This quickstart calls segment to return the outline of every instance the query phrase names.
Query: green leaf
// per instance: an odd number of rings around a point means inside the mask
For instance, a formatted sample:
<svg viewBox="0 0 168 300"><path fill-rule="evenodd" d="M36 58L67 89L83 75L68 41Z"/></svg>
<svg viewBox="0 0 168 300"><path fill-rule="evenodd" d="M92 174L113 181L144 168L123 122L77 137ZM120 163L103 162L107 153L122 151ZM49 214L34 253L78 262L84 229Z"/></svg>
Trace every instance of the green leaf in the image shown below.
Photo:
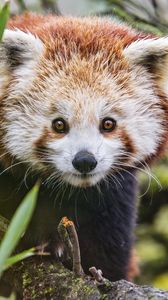
<svg viewBox="0 0 168 300"><path fill-rule="evenodd" d="M7 258L3 271L7 269L15 264L20 261L27 258L32 256L36 254L35 251L36 253L36 248L32 248L28 250L26 250L24 251L11 257Z"/></svg>
<svg viewBox="0 0 168 300"><path fill-rule="evenodd" d="M7 231L1 243L0 248L0 277L7 261L7 259L11 254L20 239L23 235L30 221L35 208L38 193L39 187L38 183L26 196L16 211L11 221Z"/></svg>
<svg viewBox="0 0 168 300"><path fill-rule="evenodd" d="M0 40L1 42L2 38L7 22L9 18L10 10L9 5L9 1L6 1L6 2L2 8L1 10L0 8Z"/></svg>
<svg viewBox="0 0 168 300"><path fill-rule="evenodd" d="M0 297L0 300L16 300L16 297L14 293L12 293L8 298L2 297Z"/></svg>

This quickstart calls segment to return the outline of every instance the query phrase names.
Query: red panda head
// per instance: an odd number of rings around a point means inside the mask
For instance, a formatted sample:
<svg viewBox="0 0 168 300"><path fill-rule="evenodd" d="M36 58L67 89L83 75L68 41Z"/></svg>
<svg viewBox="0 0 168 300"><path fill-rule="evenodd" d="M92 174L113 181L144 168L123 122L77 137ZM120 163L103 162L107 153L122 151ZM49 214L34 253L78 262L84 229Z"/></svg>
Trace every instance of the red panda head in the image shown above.
<svg viewBox="0 0 168 300"><path fill-rule="evenodd" d="M0 114L1 120L0 127L2 148L1 153L9 153L12 159L27 163L34 169L49 173L51 178L57 178L76 186L86 186L93 185L125 168L140 166L145 162L157 156L166 144L168 127L168 101L166 97L168 46L168 38L153 39L141 38L128 28L109 21L95 18L91 19L69 19L51 17L52 21L49 25L35 24L32 30L28 28L33 33L27 33L20 30L6 30L0 49L0 80L1 110Z"/></svg>

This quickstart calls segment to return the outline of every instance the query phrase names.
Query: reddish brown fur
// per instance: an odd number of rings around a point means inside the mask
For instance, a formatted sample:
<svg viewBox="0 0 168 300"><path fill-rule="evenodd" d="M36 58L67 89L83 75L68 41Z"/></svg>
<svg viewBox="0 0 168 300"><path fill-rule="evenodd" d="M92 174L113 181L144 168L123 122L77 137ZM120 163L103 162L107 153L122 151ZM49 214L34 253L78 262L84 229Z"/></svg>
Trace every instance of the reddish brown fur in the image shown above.
<svg viewBox="0 0 168 300"><path fill-rule="evenodd" d="M71 58L71 53L77 52L82 57L88 58L92 55L94 55L98 52L103 50L103 55L102 60L106 61L113 69L114 73L118 72L118 69L124 69L127 64L122 55L122 49L134 41L144 36L142 34L138 34L124 26L115 25L111 26L111 22L104 19L102 20L98 18L89 19L85 18L81 19L68 17L68 18L51 16L39 16L32 14L26 14L21 16L16 17L9 22L8 27L11 29L18 28L24 31L28 31L38 36L47 46L46 54L46 58L50 60L56 60L59 55L64 59ZM113 65L118 59L120 63ZM96 61L95 65L99 64L101 61ZM88 75L82 73L81 77Z"/></svg>
<svg viewBox="0 0 168 300"><path fill-rule="evenodd" d="M134 247L131 252L130 260L128 268L128 274L127 272L128 279L129 281L133 281L135 278L136 277L140 274L139 265L139 259L136 251Z"/></svg>
<svg viewBox="0 0 168 300"><path fill-rule="evenodd" d="M121 128L120 133L120 137L124 145L126 150L127 150L128 154L136 154L136 145L134 144L126 130L127 129ZM122 157L122 162L130 160L129 159L129 157Z"/></svg>
<svg viewBox="0 0 168 300"><path fill-rule="evenodd" d="M108 138L112 139L113 137L117 135L121 140L123 144L124 148L123 150L127 152L128 156L122 156L121 153L119 158L118 156L118 160L122 159L121 160L122 163L130 161L129 154L133 155L136 154L136 146L133 142L126 130L125 128L121 127L120 129L119 127L116 133L115 128L112 132L108 133L104 133L104 135Z"/></svg>
<svg viewBox="0 0 168 300"><path fill-rule="evenodd" d="M46 128L44 128L44 130L39 139L35 142L34 146L35 152L34 152L36 157L40 158L44 158L45 156L45 148L48 141L53 141L51 140L59 139L64 137L64 134L61 133L61 134L55 132L50 130L50 131Z"/></svg>
<svg viewBox="0 0 168 300"><path fill-rule="evenodd" d="M103 48L107 50L107 56L111 51L112 44L116 48L118 57L119 55L120 57L119 44L124 47L134 41L141 37L141 39L144 35L135 33L135 32L124 26L115 25L111 26L111 22L97 18L93 18L91 19L87 18L79 19L77 18L57 17L50 15L44 16L40 16L33 14L28 13L21 16L16 17L9 21L8 27L11 29L18 28L24 31L28 31L40 37L44 42L50 46L51 41L53 38L53 43L60 52L67 44L69 50L74 50L74 44L80 46L81 53L86 54L95 53L99 48ZM62 42L61 50L56 42L57 37L61 37L63 44Z"/></svg>

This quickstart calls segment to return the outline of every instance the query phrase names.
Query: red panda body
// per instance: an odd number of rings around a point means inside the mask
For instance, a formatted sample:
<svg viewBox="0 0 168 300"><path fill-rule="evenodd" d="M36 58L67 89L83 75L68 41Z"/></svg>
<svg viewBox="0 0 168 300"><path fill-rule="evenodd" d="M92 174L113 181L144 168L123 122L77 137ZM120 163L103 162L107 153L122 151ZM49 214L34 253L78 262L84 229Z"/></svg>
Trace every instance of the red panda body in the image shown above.
<svg viewBox="0 0 168 300"><path fill-rule="evenodd" d="M129 263L134 239L133 234L136 215L136 170L144 168L149 161L158 156L166 148L168 125L167 72L168 38L157 39L144 36L127 27L105 19L95 18L74 18L25 14L10 21L0 49L0 160L1 170L0 183L9 175L11 188L19 186L24 177L24 184L20 190L9 195L7 191L3 191L3 201L0 205L0 212L7 217L11 216L18 203L37 177L41 177L43 181L35 214L24 240L27 246L49 242L49 248L54 255L60 256L64 255L64 248L55 230L62 216L66 216L73 220L76 225L81 249L82 265L86 273L92 265L103 270L104 276L112 280L128 279Z"/></svg>

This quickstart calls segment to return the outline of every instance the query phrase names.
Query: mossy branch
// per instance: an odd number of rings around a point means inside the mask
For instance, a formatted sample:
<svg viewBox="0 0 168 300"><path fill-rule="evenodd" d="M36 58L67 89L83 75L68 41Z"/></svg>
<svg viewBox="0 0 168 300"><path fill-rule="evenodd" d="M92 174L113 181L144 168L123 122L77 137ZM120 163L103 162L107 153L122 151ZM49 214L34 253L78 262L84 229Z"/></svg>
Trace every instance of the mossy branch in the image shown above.
<svg viewBox="0 0 168 300"><path fill-rule="evenodd" d="M64 268L62 264L56 262L52 263L48 260L44 260L34 257L27 260L14 270L10 274L13 280L15 280L15 287L18 293L19 287L23 287L20 291L21 299L25 300L32 299L39 300L44 299L75 300L101 300L105 299L112 300L120 299L125 300L131 299L142 300L154 299L159 300L163 300L168 299L168 292L157 289L147 286L138 286L132 283L123 280L111 283L106 278L102 284L97 283L92 277L87 276L77 277L70 271Z"/></svg>
<svg viewBox="0 0 168 300"><path fill-rule="evenodd" d="M23 261L6 272L4 277L5 283L8 283L23 300L33 299L38 300L44 299L75 300L101 300L106 299L111 300L120 299L125 300L129 299L144 300L152 299L161 300L168 299L168 292L157 289L147 286L138 286L132 283L122 280L113 283L102 277L102 272L94 267L90 268L93 277L84 275L81 268L80 257L80 252L77 234L73 223L66 218L63 218L59 225L59 233L61 233L62 240L70 247L71 254L74 260L73 263L75 273L67 269L59 262L51 261L51 258L35 256Z"/></svg>

